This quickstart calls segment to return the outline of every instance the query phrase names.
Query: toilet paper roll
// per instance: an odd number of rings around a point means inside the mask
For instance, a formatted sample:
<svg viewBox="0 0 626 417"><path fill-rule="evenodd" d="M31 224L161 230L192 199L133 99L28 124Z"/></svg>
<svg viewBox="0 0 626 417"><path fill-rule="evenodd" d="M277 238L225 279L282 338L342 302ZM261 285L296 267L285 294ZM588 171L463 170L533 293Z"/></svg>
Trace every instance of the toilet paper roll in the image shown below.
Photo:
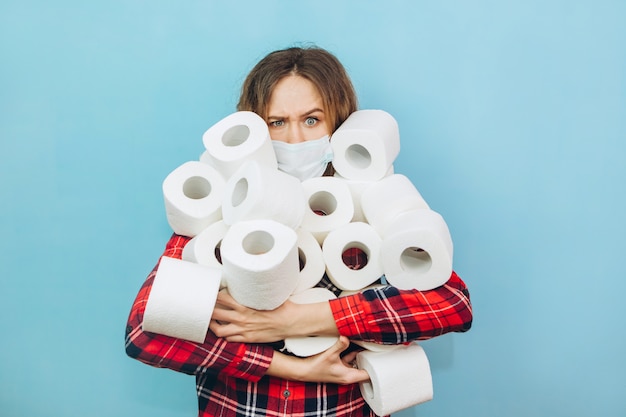
<svg viewBox="0 0 626 417"><path fill-rule="evenodd" d="M222 267L220 252L221 243L229 227L221 220L212 224L194 237L184 246L182 253L182 259L186 261L193 262L215 268L221 269ZM222 287L226 286L225 280L222 280Z"/></svg>
<svg viewBox="0 0 626 417"><path fill-rule="evenodd" d="M295 294L314 287L322 279L325 272L325 265L320 245L312 234L303 228L296 229L297 237L298 254L300 267L300 272L298 276L298 282L296 288L292 291Z"/></svg>
<svg viewBox="0 0 626 417"><path fill-rule="evenodd" d="M205 228L222 218L222 213L221 209L225 183L223 177L212 167L197 161L190 161L183 164L170 173L163 182L162 187L164 198L167 220L174 232L180 235L192 237L196 235Z"/></svg>
<svg viewBox="0 0 626 417"><path fill-rule="evenodd" d="M361 198L363 191L371 185L373 181L365 180L351 180L343 177L337 173L335 173L334 176L345 181L348 185L352 196L354 208L354 213L351 222L367 222L367 221L361 207ZM393 165L385 176L393 175L394 170Z"/></svg>
<svg viewBox="0 0 626 417"><path fill-rule="evenodd" d="M326 177L318 177L306 180L301 183L304 192L305 202L305 210L301 226L304 229L309 230L321 245L329 232L349 223L354 215L354 206L350 189L347 183L341 179L336 177L324 176Z"/></svg>
<svg viewBox="0 0 626 417"><path fill-rule="evenodd" d="M439 213L429 209L420 209L411 211L398 215L395 220L390 226L381 246L383 268L387 281L392 285L401 289L429 290L444 284L450 277L452 272L453 244L447 224Z"/></svg>
<svg viewBox="0 0 626 417"><path fill-rule="evenodd" d="M322 249L328 277L340 290L356 290L361 289L373 283L383 275L382 263L380 254L381 244L381 239L372 227L366 223L354 222L332 231L327 236L322 245ZM363 265L345 265L342 256L345 250L355 248L362 250L367 257L367 263Z"/></svg>
<svg viewBox="0 0 626 417"><path fill-rule="evenodd" d="M389 345L380 343L365 341L352 340L352 342L366 350L374 352L384 352L399 349L405 345Z"/></svg>
<svg viewBox="0 0 626 417"><path fill-rule="evenodd" d="M432 378L428 359L422 347L416 344L412 344L396 349L381 352L363 351L357 354L356 362L358 368L366 370L371 380L360 383L360 390L363 397L375 414L381 416L388 415L430 400L433 398Z"/></svg>
<svg viewBox="0 0 626 417"><path fill-rule="evenodd" d="M266 122L258 115L249 111L240 111L229 115L211 127L204 133L202 138L206 151L201 157L201 161L213 166L227 179L245 162L249 160L255 160L264 166L277 169L277 163Z"/></svg>
<svg viewBox="0 0 626 417"><path fill-rule="evenodd" d="M272 310L279 306L290 297L298 282L299 266L298 257L297 236L294 230L276 221L267 219L261 219L238 222L231 226L222 240L221 251L223 276L227 283L229 292L238 303L257 310Z"/></svg>
<svg viewBox="0 0 626 417"><path fill-rule="evenodd" d="M336 171L343 177L355 180L378 180L384 177L392 165L400 151L400 139L398 125L395 119L387 112L380 110L360 110L351 114L332 135L331 144L334 154L333 165Z"/></svg>
<svg viewBox="0 0 626 417"><path fill-rule="evenodd" d="M294 229L301 225L305 210L305 195L300 181L295 177L273 168L266 167L255 161L248 161L237 170L226 182L222 207L222 213L225 224L231 225L240 221L258 219L271 219L284 224Z"/></svg>
<svg viewBox="0 0 626 417"><path fill-rule="evenodd" d="M336 173L334 176L342 180L348 185L352 198L354 210L352 219L350 220L353 222L366 222L366 219L363 213L361 206L361 196L363 191L372 184L372 181L358 180L350 180L343 177Z"/></svg>
<svg viewBox="0 0 626 417"><path fill-rule="evenodd" d="M158 267L145 309L142 327L144 331L156 333L200 343L204 342L220 286L221 270L169 257L162 257Z"/></svg>
<svg viewBox="0 0 626 417"><path fill-rule="evenodd" d="M339 338L338 336L307 336L303 337L297 337L287 338L284 340L285 348L290 352L299 357L308 357L323 352L335 344ZM311 288L297 294L292 295L289 300L297 304L307 304L327 301L337 298L330 290L323 288Z"/></svg>
<svg viewBox="0 0 626 417"><path fill-rule="evenodd" d="M342 297L350 295L353 295L371 289L383 288L389 285L381 284L377 284L375 283L356 290L342 290L339 296Z"/></svg>
<svg viewBox="0 0 626 417"><path fill-rule="evenodd" d="M384 238L387 228L397 215L404 212L417 209L429 208L429 206L413 184L407 177L401 174L393 174L373 183L362 192L361 199L361 207L368 223L374 227L380 236Z"/></svg>

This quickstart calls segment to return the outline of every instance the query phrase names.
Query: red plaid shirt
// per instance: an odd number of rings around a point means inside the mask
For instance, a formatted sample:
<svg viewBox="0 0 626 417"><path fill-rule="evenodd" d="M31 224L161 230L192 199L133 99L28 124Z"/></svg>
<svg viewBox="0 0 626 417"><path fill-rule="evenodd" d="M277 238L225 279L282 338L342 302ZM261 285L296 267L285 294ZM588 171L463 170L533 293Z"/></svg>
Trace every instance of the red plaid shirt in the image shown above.
<svg viewBox="0 0 626 417"><path fill-rule="evenodd" d="M128 355L150 365L195 375L199 405L199 416L259 416L284 416L309 417L325 415L342 416L375 416L361 395L358 384L346 385L298 382L265 375L273 356L275 344L249 344L228 342L208 332L204 343L200 344L153 333L142 332L142 319L156 271L156 266L142 286L132 307L126 329L126 351ZM331 308L340 333L354 340L373 341L390 345L431 338L449 332L463 332L469 330L472 320L472 312L467 288L461 279L454 273L445 285L429 291L403 291L390 286L371 290L330 301ZM184 245L190 240L186 237L173 235L167 244L164 256L181 258ZM339 292L326 278L317 285Z"/></svg>

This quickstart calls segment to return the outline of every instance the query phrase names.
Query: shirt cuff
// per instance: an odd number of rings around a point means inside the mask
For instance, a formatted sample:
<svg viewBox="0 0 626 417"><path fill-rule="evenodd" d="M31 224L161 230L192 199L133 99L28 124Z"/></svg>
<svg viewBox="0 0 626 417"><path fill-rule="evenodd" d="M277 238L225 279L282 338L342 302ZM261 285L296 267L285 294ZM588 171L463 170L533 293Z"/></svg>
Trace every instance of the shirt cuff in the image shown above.
<svg viewBox="0 0 626 417"><path fill-rule="evenodd" d="M270 345L261 345L241 343L237 351L230 362L221 372L236 378L247 380L252 382L256 382L262 378L266 373L272 361L274 350Z"/></svg>
<svg viewBox="0 0 626 417"><path fill-rule="evenodd" d="M367 328L364 318L368 315L363 307L366 303L360 302L361 294L354 294L333 299L329 301L333 316L340 334L349 338L361 339Z"/></svg>

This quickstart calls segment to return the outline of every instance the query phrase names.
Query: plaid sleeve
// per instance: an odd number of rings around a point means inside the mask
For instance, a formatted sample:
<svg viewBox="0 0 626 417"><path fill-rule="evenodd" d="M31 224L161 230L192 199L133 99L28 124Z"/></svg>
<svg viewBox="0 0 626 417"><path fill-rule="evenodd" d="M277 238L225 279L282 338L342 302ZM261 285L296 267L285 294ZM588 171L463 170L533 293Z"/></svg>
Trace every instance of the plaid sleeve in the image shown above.
<svg viewBox="0 0 626 417"><path fill-rule="evenodd" d="M204 343L200 344L167 336L143 331L142 326L143 315L158 265L157 264L148 277L141 288L132 306L126 328L126 351L129 356L152 366L166 368L189 374L195 374L202 371L206 371L213 374L222 373L238 378L257 382L266 372L273 357L273 348L269 345L233 343L217 337L209 330ZM181 259L182 255L182 250L190 238L174 234L167 244L163 256Z"/></svg>
<svg viewBox="0 0 626 417"><path fill-rule="evenodd" d="M406 343L415 340L424 340L450 332L464 332L470 329L472 322L472 310L468 290L465 284L457 274L453 272L450 278L444 285L428 291L408 290L401 290L391 286L366 290L361 293L338 298L329 302L340 333L350 338L387 344Z"/></svg>

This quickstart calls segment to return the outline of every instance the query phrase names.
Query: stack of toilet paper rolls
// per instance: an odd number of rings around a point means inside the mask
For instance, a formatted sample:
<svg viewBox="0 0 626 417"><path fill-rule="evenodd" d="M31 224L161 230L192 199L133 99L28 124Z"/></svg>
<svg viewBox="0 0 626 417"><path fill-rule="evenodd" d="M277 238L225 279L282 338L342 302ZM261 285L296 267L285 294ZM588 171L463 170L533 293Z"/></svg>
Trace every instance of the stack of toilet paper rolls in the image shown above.
<svg viewBox="0 0 626 417"><path fill-rule="evenodd" d="M380 280L401 289L429 290L445 283L452 273L453 245L447 225L440 214L432 210L408 178L394 172L393 164L400 150L400 136L396 120L387 112L380 110L361 110L352 114L331 137L336 176L312 178L303 182L279 170L266 122L253 112L242 111L231 114L208 129L202 137L205 150L198 160L184 163L169 174L162 184L167 220L175 233L191 237L180 259L162 258L144 315L144 330L203 343L218 292L223 287L241 304L254 309L273 310L288 300L297 303L313 303L336 298L332 291L315 287L325 273L344 296L380 285ZM432 399L432 383L428 361L422 348L417 344L385 346L369 342L358 342L365 350L358 355L357 365L370 373L371 381L360 385L363 395L376 414L383 415ZM326 350L336 342L337 337L305 337L285 340L285 348L297 356L310 356ZM367 260L364 265L345 265L341 254L354 247L364 252Z"/></svg>

